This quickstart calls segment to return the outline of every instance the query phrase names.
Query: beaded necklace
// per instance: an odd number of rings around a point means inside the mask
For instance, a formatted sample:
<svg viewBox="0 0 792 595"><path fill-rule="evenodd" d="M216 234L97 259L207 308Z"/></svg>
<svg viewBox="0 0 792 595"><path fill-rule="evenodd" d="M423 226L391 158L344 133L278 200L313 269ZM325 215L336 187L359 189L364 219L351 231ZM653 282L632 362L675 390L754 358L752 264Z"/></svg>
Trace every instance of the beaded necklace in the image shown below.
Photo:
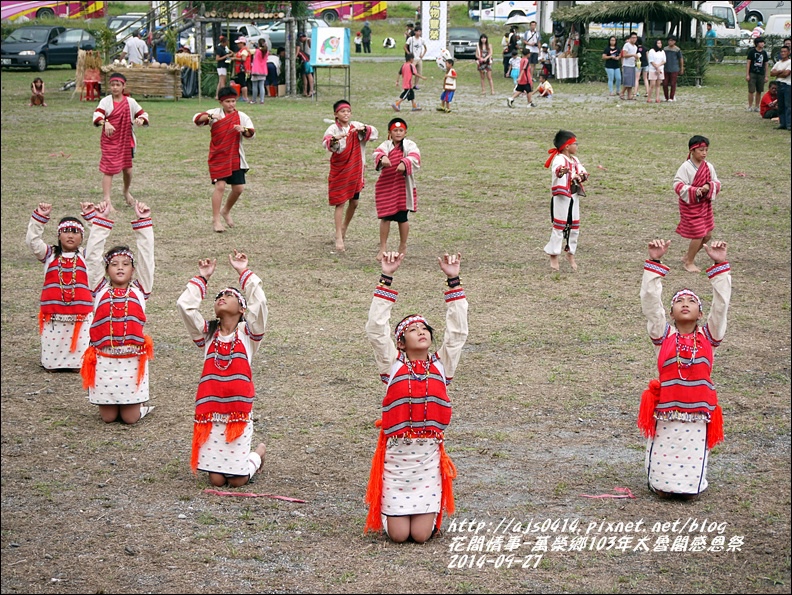
<svg viewBox="0 0 792 595"><path fill-rule="evenodd" d="M109 293L110 297L110 318L109 325L110 347L123 346L126 340L127 331L129 300L130 289L128 288L112 288ZM120 317L115 315L118 304L115 297L123 298L123 302L122 306L123 312L123 332L121 340L117 345L114 343L113 324L113 320Z"/></svg>
<svg viewBox="0 0 792 595"><path fill-rule="evenodd" d="M689 368L693 365L697 352L697 334L698 328L696 328L693 333L693 344L690 357L688 363L683 363L681 355L680 334L679 332L675 332L676 354L676 359L679 378L686 381L690 376L684 377L682 375L682 368Z"/></svg>
<svg viewBox="0 0 792 595"><path fill-rule="evenodd" d="M424 408L423 419L424 423L428 417L429 380L431 360L427 359L426 361L418 360L420 363L425 365L425 371L423 375L417 374L413 367L413 363L406 357L406 366L409 372L408 379L408 391L409 407L408 412L410 427L410 432L412 435L413 423L413 417L412 413L413 397L411 382L414 378L417 381L425 383Z"/></svg>
<svg viewBox="0 0 792 595"><path fill-rule="evenodd" d="M215 333L213 338L214 358L214 364L217 369L223 371L227 370L230 366L232 362L232 356L238 337L238 327L235 328L233 337L230 342L224 342L219 340L219 326ZM229 359L225 366L220 365L218 357L220 354L220 345L229 345L229 349L227 354Z"/></svg>
<svg viewBox="0 0 792 595"><path fill-rule="evenodd" d="M65 303L70 303L74 300L75 294L77 257L76 255L71 259L65 257L61 254L58 258L58 277L62 300ZM71 273L71 277L68 282L64 280L64 268L68 268Z"/></svg>

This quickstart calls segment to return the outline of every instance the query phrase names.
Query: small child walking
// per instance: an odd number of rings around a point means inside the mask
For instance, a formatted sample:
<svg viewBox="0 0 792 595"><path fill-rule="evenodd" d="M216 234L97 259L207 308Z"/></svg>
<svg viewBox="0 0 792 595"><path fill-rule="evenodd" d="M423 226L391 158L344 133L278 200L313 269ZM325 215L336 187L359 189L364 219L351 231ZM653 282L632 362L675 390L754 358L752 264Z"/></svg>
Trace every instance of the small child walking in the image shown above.
<svg viewBox="0 0 792 595"><path fill-rule="evenodd" d="M342 252L346 251L345 240L347 230L359 203L360 193L365 185L365 149L367 141L378 140L378 132L376 128L351 119L351 104L345 100L339 100L333 105L335 120L324 133L322 144L331 154L328 181L328 197L330 206L334 206L335 244L336 251Z"/></svg>
<svg viewBox="0 0 792 595"><path fill-rule="evenodd" d="M548 150L550 156L545 163L545 168L551 168L551 217L552 229L549 242L545 245L544 250L550 257L551 270L559 271L559 256L563 250L572 269L577 270L575 255L579 238L580 216L579 197L585 196L582 184L588 177L588 173L576 156L578 149L577 139L571 131L559 130L554 137L554 148Z"/></svg>
<svg viewBox="0 0 792 595"><path fill-rule="evenodd" d="M705 136L695 135L688 141L689 151L688 158L678 169L674 179L673 189L678 198L680 221L676 229L679 235L690 240L687 252L682 259L685 271L696 273L701 271L695 264L695 257L705 243L709 241L715 226L712 201L720 192L721 186L713 165L706 160L710 142Z"/></svg>
<svg viewBox="0 0 792 595"><path fill-rule="evenodd" d="M137 144L133 126L149 126L149 118L147 112L142 109L135 99L124 94L126 78L123 74L117 72L110 75L109 80L110 94L101 99L93 115L93 126L102 126L101 145L101 156L99 168L103 175L102 185L103 195L103 202L107 202L113 211L111 200L112 178L119 173L123 175L123 195L128 206L134 205L135 201L130 192L132 177L132 161L135 155Z"/></svg>
<svg viewBox="0 0 792 595"><path fill-rule="evenodd" d="M210 177L215 187L211 198L213 226L214 231L220 233L226 231L221 217L229 227L235 227L230 212L243 191L246 181L245 175L249 168L242 143L242 138L252 138L255 134L255 129L251 120L246 114L236 109L238 94L232 87L222 87L218 93L219 107L195 114L192 121L198 126L210 125L211 135L208 159ZM227 184L232 187L223 208L223 198Z"/></svg>
<svg viewBox="0 0 792 595"><path fill-rule="evenodd" d="M531 70L530 55L531 51L527 47L523 49L523 56L520 61L519 69L520 69L516 85L512 96L506 100L508 107L513 108L515 99L524 93L526 94L529 107L535 107L532 97L532 92L533 80Z"/></svg>
<svg viewBox="0 0 792 595"><path fill-rule="evenodd" d="M445 332L442 345L435 353L430 353L435 331L422 315L409 315L396 325L392 340L389 334L389 319L399 293L391 287L394 274L403 262L404 254L389 252L382 257L380 282L374 293L366 326L366 333L373 347L380 378L387 386L382 405L378 443L372 462L366 498L369 507L364 532L384 529L392 541L399 543L411 538L418 543L426 542L441 525L443 512L454 513L453 480L456 476L456 468L444 449L444 431L450 422L452 409L446 388L454 375L468 332L468 303L459 278L461 254L446 254L438 260L448 288L444 295L447 308Z"/></svg>
<svg viewBox="0 0 792 595"><path fill-rule="evenodd" d="M103 254L106 241L115 224L109 218L110 204L104 201L94 207L93 203L81 203L84 218L93 224L86 248L86 259L89 285L94 290L93 321L90 328L90 345L84 354L81 372L84 388L89 389L89 401L98 406L103 421L109 424L119 420L132 425L154 408L143 404L149 400L149 360L153 358L153 339L143 333L146 319L146 303L152 291L155 264L154 257L154 238L150 208L144 203L136 201L134 207L137 218L131 225L136 237L138 259L126 244L114 246Z"/></svg>
<svg viewBox="0 0 792 595"><path fill-rule="evenodd" d="M440 97L441 101L441 106L436 109L447 113L451 113L450 105L453 100L456 88L456 84L457 74L454 68L454 62L453 58L446 58L445 63L446 72L444 77L443 90Z"/></svg>
<svg viewBox="0 0 792 595"><path fill-rule="evenodd" d="M520 69L521 59L517 50L516 49L511 51L511 57L509 60L509 69L510 75L512 79L514 87L516 88L518 79L520 74Z"/></svg>
<svg viewBox="0 0 792 595"><path fill-rule="evenodd" d="M649 258L645 261L640 295L642 308L647 320L647 330L654 345L659 379L652 379L641 397L638 426L647 439L645 466L649 489L663 498L676 497L687 500L694 499L708 487L707 468L710 450L723 439L723 415L711 377L715 349L720 345L726 333L727 317L731 294L731 278L726 242L717 241L702 245L714 264L707 271L713 290L712 304L706 323L700 329L698 323L703 317L702 300L690 289L681 289L671 299L669 312L672 324L668 323L662 301L662 280L671 269L660 262L670 244L670 240L653 240L648 247Z"/></svg>
<svg viewBox="0 0 792 595"><path fill-rule="evenodd" d="M190 465L195 474L198 470L208 472L210 483L217 487L228 485L238 487L247 484L260 467L265 454L265 446L262 442L251 452L253 425L251 414L255 396L255 389L252 379L251 362L259 348L268 318L267 301L260 278L248 268L248 257L235 249L229 256L230 265L238 275L242 291L234 287L223 288L214 298L214 320L207 322L200 312L200 304L206 296L208 282L216 270L217 259L203 259L198 261L198 274L191 279L176 303L191 339L203 352L203 369L196 396L192 446Z"/></svg>
<svg viewBox="0 0 792 595"><path fill-rule="evenodd" d="M41 106L46 107L47 105L44 100L45 86L44 82L40 77L36 77L31 84L31 96L29 106Z"/></svg>
<svg viewBox="0 0 792 595"><path fill-rule="evenodd" d="M414 56L411 52L405 55L405 62L401 67L398 74L396 82L397 87L401 86L402 92L399 97L391 106L396 112L401 111L401 103L405 100L411 101L412 111L420 111L423 109L416 103L414 89L417 83L416 78L426 80L426 77L418 73L413 62Z"/></svg>
<svg viewBox="0 0 792 595"><path fill-rule="evenodd" d="M414 174L420 167L421 156L418 147L413 141L406 139L407 125L402 118L393 118L388 125L388 140L382 143L373 153L376 169L380 174L375 186L375 199L377 215L380 220L380 247L376 260L381 260L387 249L387 243L391 222L397 222L400 240L398 253L405 254L409 229L408 213L417 211L417 193Z"/></svg>
<svg viewBox="0 0 792 595"><path fill-rule="evenodd" d="M84 251L81 248L85 231L83 224L75 217L63 217L57 225L57 245L48 246L42 239L45 226L49 221L52 213L52 205L48 203L39 203L28 224L26 243L38 260L44 264L44 286L40 296L39 331L41 338L41 366L48 370L67 369L80 370L82 357L90 342L89 330L93 317L93 298L89 285Z"/></svg>

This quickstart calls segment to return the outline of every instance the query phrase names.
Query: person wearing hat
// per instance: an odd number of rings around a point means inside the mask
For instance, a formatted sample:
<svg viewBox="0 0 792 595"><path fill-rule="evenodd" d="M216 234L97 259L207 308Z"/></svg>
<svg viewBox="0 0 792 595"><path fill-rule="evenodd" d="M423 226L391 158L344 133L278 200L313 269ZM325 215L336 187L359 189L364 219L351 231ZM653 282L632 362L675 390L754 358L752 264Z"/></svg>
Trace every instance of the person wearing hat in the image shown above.
<svg viewBox="0 0 792 595"><path fill-rule="evenodd" d="M328 181L328 204L334 208L335 244L336 251L341 252L346 251L345 242L346 232L359 203L360 193L365 185L365 148L367 141L378 140L378 131L375 127L351 120L352 112L350 103L345 100L338 100L333 106L335 119L324 134L322 144L331 154Z"/></svg>
<svg viewBox="0 0 792 595"><path fill-rule="evenodd" d="M667 38L667 44L664 49L666 57L666 62L664 72L663 87L664 97L666 101L675 102L675 98L678 76L684 74L684 57L682 51L676 44L677 40L675 36L672 35Z"/></svg>
<svg viewBox="0 0 792 595"><path fill-rule="evenodd" d="M444 448L444 432L451 420L452 407L447 388L454 376L468 333L468 303L459 277L461 254L447 253L437 259L445 276L446 328L440 349L431 353L435 332L425 317L417 314L408 315L398 323L392 336L388 324L399 293L392 287L393 277L404 259L404 253L388 252L383 255L379 283L374 292L366 325L366 334L373 348L379 376L387 388L382 402L381 419L374 424L380 428L378 442L372 461L365 500L369 508L363 532L384 530L392 541L400 543L412 538L417 543L426 542L441 526L443 513L454 514L453 481L457 470Z"/></svg>
<svg viewBox="0 0 792 595"><path fill-rule="evenodd" d="M41 337L41 366L48 370L66 369L80 370L82 357L90 342L89 331L93 317L93 297L88 284L87 271L84 251L81 247L85 231L84 225L75 217L62 217L57 226L57 243L49 247L42 239L45 226L49 221L52 213L52 204L41 202L33 212L28 224L26 243L36 257L44 266L44 283L40 298L39 323L39 333Z"/></svg>
<svg viewBox="0 0 792 595"><path fill-rule="evenodd" d="M420 168L421 160L420 150L413 141L405 138L407 133L407 124L402 118L392 118L388 125L388 139L375 149L373 156L376 169L380 174L375 186L375 200L377 216L380 220L380 246L377 260L381 260L387 249L387 243L391 222L397 222L399 230L399 246L398 253L402 254L406 252L409 229L408 213L417 211L417 193L414 174Z"/></svg>
<svg viewBox="0 0 792 595"><path fill-rule="evenodd" d="M236 39L237 51L232 58L234 66L234 82L240 86L240 91L242 99L245 103L248 103L248 94L247 81L251 71L251 53L247 46L247 42L246 37L242 36Z"/></svg>
<svg viewBox="0 0 792 595"><path fill-rule="evenodd" d="M218 43L215 49L215 60L217 65L218 83L216 88L215 97L217 101L219 90L227 85L227 60L230 52L227 45L227 39L225 35L220 35L218 39Z"/></svg>
<svg viewBox="0 0 792 595"><path fill-rule="evenodd" d="M113 211L111 200L112 178L119 173L123 173L123 193L126 203L131 206L136 202L130 192L132 177L132 161L135 155L137 144L133 126L149 126L149 116L133 98L125 94L126 77L122 73L114 72L109 77L110 94L101 99L93 114L93 125L103 129L100 141L101 153L99 168L103 175L102 183L103 201L107 201Z"/></svg>
<svg viewBox="0 0 792 595"><path fill-rule="evenodd" d="M539 55L539 62L541 65L540 73L543 73L547 77L549 77L552 71L549 53L549 48L547 43L543 43L540 50Z"/></svg>
<svg viewBox="0 0 792 595"><path fill-rule="evenodd" d="M645 470L650 490L662 498L695 499L708 487L707 470L710 450L724 438L722 410L711 377L715 351L725 337L732 284L726 242L714 241L703 246L713 263L706 271L712 287L712 304L705 324L699 328L699 322L704 318L702 301L691 289L681 289L670 300L669 321L662 302L663 280L670 269L660 261L666 254L671 240L655 239L648 244L648 257L645 261L640 294L642 310L646 317L648 334L655 348L658 377L651 380L640 401L638 427L646 438Z"/></svg>
<svg viewBox="0 0 792 595"><path fill-rule="evenodd" d="M210 126L211 134L208 162L210 176L214 189L211 199L214 231L220 233L225 231L221 217L229 227L235 227L230 212L242 193L246 182L245 175L249 168L242 143L242 138L252 138L255 134L255 129L248 115L236 109L238 95L233 87L224 87L218 92L219 107L195 114L192 121L198 126ZM222 205L224 192L227 185L232 187L223 209Z"/></svg>

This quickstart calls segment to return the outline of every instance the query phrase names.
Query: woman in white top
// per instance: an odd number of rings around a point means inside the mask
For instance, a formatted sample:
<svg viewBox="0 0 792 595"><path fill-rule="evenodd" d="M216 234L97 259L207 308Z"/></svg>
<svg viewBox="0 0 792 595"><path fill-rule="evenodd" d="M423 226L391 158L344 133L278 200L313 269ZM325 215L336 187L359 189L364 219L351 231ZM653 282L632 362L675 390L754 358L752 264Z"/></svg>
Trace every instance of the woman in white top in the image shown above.
<svg viewBox="0 0 792 595"><path fill-rule="evenodd" d="M656 103L661 103L660 91L664 77L664 66L666 62L666 56L663 47L663 40L657 39L654 44L653 48L649 50L647 55L649 62L649 70L648 74L649 82L649 92L647 98L648 103L652 102L653 95Z"/></svg>

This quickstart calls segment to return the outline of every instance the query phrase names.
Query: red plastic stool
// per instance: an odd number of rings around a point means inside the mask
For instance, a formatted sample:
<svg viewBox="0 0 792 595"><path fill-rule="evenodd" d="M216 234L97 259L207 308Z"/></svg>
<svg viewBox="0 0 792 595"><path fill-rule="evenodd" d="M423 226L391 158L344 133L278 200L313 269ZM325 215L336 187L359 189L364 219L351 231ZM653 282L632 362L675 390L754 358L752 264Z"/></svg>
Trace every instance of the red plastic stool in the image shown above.
<svg viewBox="0 0 792 595"><path fill-rule="evenodd" d="M89 101L93 101L99 99L99 81L88 80L84 80L84 85L83 92L81 92L81 100Z"/></svg>
<svg viewBox="0 0 792 595"><path fill-rule="evenodd" d="M229 85L236 91L238 97L242 96L241 95L241 86L237 83L233 82Z"/></svg>

